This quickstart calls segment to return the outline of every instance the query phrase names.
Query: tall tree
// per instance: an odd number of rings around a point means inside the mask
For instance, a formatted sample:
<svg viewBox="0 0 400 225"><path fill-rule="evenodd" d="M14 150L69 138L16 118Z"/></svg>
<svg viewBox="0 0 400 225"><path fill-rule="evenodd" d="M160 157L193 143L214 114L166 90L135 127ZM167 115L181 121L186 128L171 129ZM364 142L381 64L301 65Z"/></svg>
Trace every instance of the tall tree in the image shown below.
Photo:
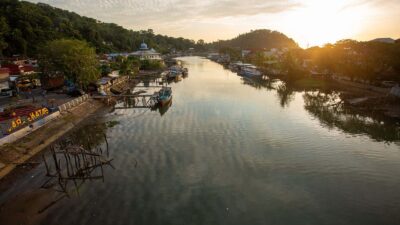
<svg viewBox="0 0 400 225"><path fill-rule="evenodd" d="M59 40L51 41L45 45L39 59L44 74L49 76L58 74L62 74L67 79L84 88L91 82L95 81L100 77L100 72L98 69L98 61L95 53L95 49L90 47L85 41L65 39L61 39Z"/></svg>
<svg viewBox="0 0 400 225"><path fill-rule="evenodd" d="M5 18L1 16L0 19L0 56L4 55L2 53L2 52L8 45L5 40L5 36L8 34L9 30L9 28L7 22Z"/></svg>

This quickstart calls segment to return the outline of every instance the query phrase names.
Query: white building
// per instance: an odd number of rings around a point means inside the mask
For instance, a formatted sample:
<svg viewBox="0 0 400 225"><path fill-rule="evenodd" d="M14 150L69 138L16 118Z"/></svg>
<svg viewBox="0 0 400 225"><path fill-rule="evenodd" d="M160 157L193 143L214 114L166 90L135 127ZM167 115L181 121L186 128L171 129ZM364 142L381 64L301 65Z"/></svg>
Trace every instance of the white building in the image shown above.
<svg viewBox="0 0 400 225"><path fill-rule="evenodd" d="M141 45L139 50L131 53L129 55L133 56L137 56L140 60L162 60L161 55L160 53L156 52L153 48L151 49L148 48L147 44L143 42Z"/></svg>

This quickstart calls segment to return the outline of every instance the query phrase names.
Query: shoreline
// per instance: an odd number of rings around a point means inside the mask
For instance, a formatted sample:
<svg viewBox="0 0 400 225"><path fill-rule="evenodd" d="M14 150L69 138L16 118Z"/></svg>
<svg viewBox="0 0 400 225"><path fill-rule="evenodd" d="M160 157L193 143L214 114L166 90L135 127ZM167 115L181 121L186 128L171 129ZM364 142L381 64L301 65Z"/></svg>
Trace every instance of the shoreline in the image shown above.
<svg viewBox="0 0 400 225"><path fill-rule="evenodd" d="M0 161L4 166L0 170L0 181L13 171L16 167L25 163L30 159L42 151L62 137L84 121L84 120L103 108L106 106L100 101L90 99L86 101L68 111L62 113L60 117L56 120L12 143L0 146Z"/></svg>
<svg viewBox="0 0 400 225"><path fill-rule="evenodd" d="M291 91L311 91L315 90L324 91L333 91L341 93L341 97L346 106L360 112L368 114L370 113L372 108L376 112L379 112L374 115L386 120L393 120L400 121L400 98L390 95L390 89L376 88L347 81L337 80L339 79L316 77L306 77L296 80L291 81L281 76L268 76L268 79L252 79L253 81L263 85L263 82L268 81L278 80L289 86Z"/></svg>

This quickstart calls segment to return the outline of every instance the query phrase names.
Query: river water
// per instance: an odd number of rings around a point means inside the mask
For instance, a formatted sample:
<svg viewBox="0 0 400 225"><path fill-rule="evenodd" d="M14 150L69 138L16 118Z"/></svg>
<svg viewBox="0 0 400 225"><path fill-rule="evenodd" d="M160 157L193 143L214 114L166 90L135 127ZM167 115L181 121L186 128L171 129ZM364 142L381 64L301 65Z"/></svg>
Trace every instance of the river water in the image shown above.
<svg viewBox="0 0 400 225"><path fill-rule="evenodd" d="M69 139L76 143L91 140L91 146L109 150L106 159L112 159L111 165L105 165L97 173L101 179L85 179L77 190L71 183L64 191L56 182L45 190L42 185L48 181L44 164L40 163L24 173L7 189L0 194L4 224L19 224L23 221L28 221L32 224L113 224L159 225L244 224L260 225L273 224L307 224L311 225L370 224L400 224L400 133L398 124L380 121L354 114L344 109L329 106L336 100L336 93L285 91L280 82L263 85L255 84L211 61L197 57L182 58L184 66L189 69L189 77L180 82L171 84L173 91L173 102L170 108L156 111L120 107L102 116L97 124L89 124L70 135Z"/></svg>

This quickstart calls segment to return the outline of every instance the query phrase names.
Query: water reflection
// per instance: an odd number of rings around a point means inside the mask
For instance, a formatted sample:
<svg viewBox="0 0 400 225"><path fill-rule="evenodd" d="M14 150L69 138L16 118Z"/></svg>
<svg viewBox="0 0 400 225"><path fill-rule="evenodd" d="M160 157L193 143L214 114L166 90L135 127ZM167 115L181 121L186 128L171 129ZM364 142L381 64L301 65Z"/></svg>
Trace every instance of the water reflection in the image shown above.
<svg viewBox="0 0 400 225"><path fill-rule="evenodd" d="M364 132L359 135L348 135L344 132L336 132L336 128L347 129L349 115L357 115L342 103L340 93L327 91L297 89L277 81L248 82L210 61L193 57L184 59L191 72L190 77L183 82L171 85L174 89L174 107L156 108L164 117L147 109L122 109L104 116L120 121L90 125L71 134L70 145L93 149L101 147L105 158L110 159L106 152L108 143L115 170L109 166L97 167L96 172L91 174L83 173L82 177L95 177L104 175L104 179L86 179L84 184L78 189L71 182L68 193L72 198L67 197L40 214L36 213L64 194L54 179L56 189L39 189L48 178L45 174L46 166L42 164L12 187L11 192L0 194L0 203L22 205L26 208L10 208L1 212L11 215L9 219L0 218L2 224L26 224L35 216L42 216L37 224L155 224L274 224L279 221L283 224L369 224L397 224L400 198L399 187L400 156L398 145L378 142L368 136L371 131L355 130L354 134ZM47 163L53 162L51 174L56 174L54 162L61 162L64 169L61 177L68 177L64 155L59 155L57 160L53 160L53 155L48 153L46 159ZM360 127L380 121L358 113L356 119L363 119ZM43 192L33 200L31 192L39 190ZM21 215L30 215L30 220L18 221ZM388 133L395 130L382 128L379 132ZM70 174L75 178L77 169L70 169ZM139 119L137 112L145 113ZM382 134L383 139L391 139Z"/></svg>
<svg viewBox="0 0 400 225"><path fill-rule="evenodd" d="M350 134L365 134L378 141L386 141L391 142L400 140L400 127L393 121L385 121L387 122L353 112L351 108L348 107L340 97L340 93L336 92L325 93L321 91L315 91L311 92L307 92L303 95L305 104L304 106L307 111L320 120L322 124L330 128L338 128Z"/></svg>
<svg viewBox="0 0 400 225"><path fill-rule="evenodd" d="M107 129L118 124L114 121L86 126L51 146L48 153L42 155L43 162L45 166L47 180L42 184L41 188L46 189L50 189L60 193L56 200L52 202L38 212L40 213L46 210L61 200L66 197L70 198L74 192L79 196L79 190L83 184L97 180L105 181L104 170L108 167L114 168L111 163L113 160L110 156L108 140L106 134Z"/></svg>
<svg viewBox="0 0 400 225"><path fill-rule="evenodd" d="M71 199L75 197L81 197L81 190L86 185L93 185L99 181L104 183L106 179L105 171L114 168L111 162L109 144L106 133L108 129L113 127L119 123L115 121L97 123L85 125L75 130L66 137L49 147L49 150L42 155L40 166L33 170L31 175L23 179L29 180L29 185L25 188L24 183L15 185L8 195L10 195L8 200L2 204L0 214L0 220L6 224L40 224L44 217L45 217L66 199ZM26 189L21 193L17 192L21 188ZM14 190L18 195L13 196Z"/></svg>
<svg viewBox="0 0 400 225"><path fill-rule="evenodd" d="M400 140L400 127L397 120L391 119L373 111L363 112L358 111L350 105L345 103L342 97L343 93L344 92L334 91L327 88L322 89L310 88L306 89L297 87L293 84L287 83L274 79L254 79L242 78L243 84L259 89L263 89L276 91L277 96L281 107L284 108L289 107L292 101L294 101L296 93L304 92L303 96L304 104L304 108L313 116L319 119L323 125L331 129L334 128L338 128L347 133L358 135L365 134L377 141L395 142Z"/></svg>
<svg viewBox="0 0 400 225"><path fill-rule="evenodd" d="M280 106L283 107L288 107L290 103L290 102L294 100L295 90L290 85L283 83L284 84L280 84L277 89L277 95L280 101Z"/></svg>
<svg viewBox="0 0 400 225"><path fill-rule="evenodd" d="M159 105L159 104L152 108L152 111L156 111L157 111L157 109L160 114L160 116L164 116L169 109L171 108L173 100L169 101L166 105Z"/></svg>

